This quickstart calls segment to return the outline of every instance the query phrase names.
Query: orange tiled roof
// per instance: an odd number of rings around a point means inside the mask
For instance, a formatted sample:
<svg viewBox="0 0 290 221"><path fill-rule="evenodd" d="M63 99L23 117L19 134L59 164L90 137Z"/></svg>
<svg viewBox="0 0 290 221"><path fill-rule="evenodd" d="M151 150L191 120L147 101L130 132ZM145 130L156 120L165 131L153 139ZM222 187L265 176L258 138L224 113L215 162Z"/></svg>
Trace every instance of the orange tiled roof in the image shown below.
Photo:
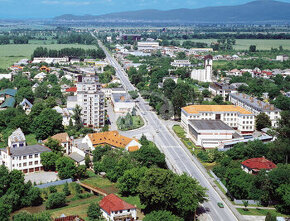
<svg viewBox="0 0 290 221"><path fill-rule="evenodd" d="M238 112L242 114L252 114L251 112L241 107L233 105L191 105L189 106L181 108L188 113L193 114L197 114L200 112Z"/></svg>
<svg viewBox="0 0 290 221"><path fill-rule="evenodd" d="M133 152L139 150L139 147L137 146L130 146L129 148L128 146L128 151L131 152Z"/></svg>
<svg viewBox="0 0 290 221"><path fill-rule="evenodd" d="M126 137L119 134L118 131L107 131L109 132L104 132L98 133L88 134L89 137L92 142L93 146L102 145L102 144L106 144L119 148L124 148L134 139Z"/></svg>

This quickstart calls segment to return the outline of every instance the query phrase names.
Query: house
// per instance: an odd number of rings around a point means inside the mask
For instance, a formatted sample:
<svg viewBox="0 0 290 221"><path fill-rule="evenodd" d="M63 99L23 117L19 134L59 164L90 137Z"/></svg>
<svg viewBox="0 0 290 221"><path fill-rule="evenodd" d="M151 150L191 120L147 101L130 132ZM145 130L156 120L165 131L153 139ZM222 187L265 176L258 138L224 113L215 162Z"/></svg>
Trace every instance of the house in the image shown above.
<svg viewBox="0 0 290 221"><path fill-rule="evenodd" d="M70 120L72 119L73 124L74 122L74 120L70 117L73 115L73 111L66 108L62 108L58 106L57 106L52 109L56 110L59 114L61 114L63 118L62 122L63 126L69 126Z"/></svg>
<svg viewBox="0 0 290 221"><path fill-rule="evenodd" d="M9 136L8 141L8 147L1 150L1 164L6 166L10 171L14 169L22 171L24 173L28 173L35 172L43 170L43 167L41 163L40 154L44 152L50 152L51 150L44 146L39 144L33 145L26 145L26 140L24 135L20 128L18 128Z"/></svg>
<svg viewBox="0 0 290 221"><path fill-rule="evenodd" d="M93 150L98 146L109 145L114 148L118 148L126 150L130 152L138 151L141 147L141 145L137 139L135 139L123 136L118 133L118 131L109 131L107 132L103 132L90 134L86 135L86 136L82 142L87 143L91 150Z"/></svg>
<svg viewBox="0 0 290 221"><path fill-rule="evenodd" d="M268 172L277 167L276 166L273 162L272 162L268 160L264 157L259 157L261 158L253 158L246 160L241 163L241 168L246 172L252 174L256 174L261 170L265 170Z"/></svg>
<svg viewBox="0 0 290 221"><path fill-rule="evenodd" d="M41 68L40 66L40 71L43 71L50 72L50 68L46 67L47 66L42 66Z"/></svg>
<svg viewBox="0 0 290 221"><path fill-rule="evenodd" d="M72 94L76 95L77 89L77 87L71 87L69 88L68 88L64 91L67 93L74 93Z"/></svg>
<svg viewBox="0 0 290 221"><path fill-rule="evenodd" d="M189 134L189 120L220 120L222 121L232 128L233 128L242 134L253 134L255 127L255 119L254 114L247 110L241 107L232 105L192 105L181 108L181 123L182 127L186 130L187 134Z"/></svg>
<svg viewBox="0 0 290 221"><path fill-rule="evenodd" d="M138 51L149 52L155 51L159 49L160 49L159 42L155 42L149 41L151 42L139 42L137 43L138 49Z"/></svg>
<svg viewBox="0 0 290 221"><path fill-rule="evenodd" d="M281 62L289 60L289 56L287 55L278 55L277 57L276 55L276 60Z"/></svg>
<svg viewBox="0 0 290 221"><path fill-rule="evenodd" d="M232 139L235 132L235 130L220 120L190 120L188 126L189 131L188 135L194 142L197 146L200 146L204 148L214 148L218 147L221 143L227 140L231 140Z"/></svg>
<svg viewBox="0 0 290 221"><path fill-rule="evenodd" d="M15 105L15 96L17 92L17 90L15 89L5 89L0 91L0 110L2 110L10 107L14 107Z"/></svg>
<svg viewBox="0 0 290 221"><path fill-rule="evenodd" d="M7 80L12 81L12 74L10 73L6 74L2 74L1 72L0 76L0 80L5 79L9 79Z"/></svg>
<svg viewBox="0 0 290 221"><path fill-rule="evenodd" d="M132 111L132 110L136 105L134 101L128 93L112 93L111 97L112 105L114 109L114 112L119 113L127 113Z"/></svg>
<svg viewBox="0 0 290 221"><path fill-rule="evenodd" d="M36 88L40 86L38 85L40 84L36 83L32 86L32 91L35 92Z"/></svg>
<svg viewBox="0 0 290 221"><path fill-rule="evenodd" d="M56 140L59 141L60 145L64 148L64 151L65 153L69 153L71 149L71 143L72 143L71 139L67 133L59 133L57 134L56 134L52 136L51 137L51 138ZM45 143L49 140L47 139L42 141L44 142L42 143Z"/></svg>
<svg viewBox="0 0 290 221"><path fill-rule="evenodd" d="M81 218L77 215L67 216L63 214L58 218L55 218L54 221L85 221L85 220Z"/></svg>
<svg viewBox="0 0 290 221"><path fill-rule="evenodd" d="M46 73L42 72L40 73L38 73L38 74L34 76L34 80L38 80L38 81L42 82L46 76Z"/></svg>
<svg viewBox="0 0 290 221"><path fill-rule="evenodd" d="M137 212L136 207L126 202L114 194L108 194L110 195L104 197L99 203L103 217L108 221L135 221L137 218Z"/></svg>
<svg viewBox="0 0 290 221"><path fill-rule="evenodd" d="M278 121L281 117L280 114L281 110L270 104L259 100L259 99L252 97L249 95L242 93L231 93L229 96L229 101L235 105L244 108L249 111L251 112L256 116L261 113L264 113L268 115L271 121L272 127L277 127Z"/></svg>
<svg viewBox="0 0 290 221"><path fill-rule="evenodd" d="M21 106L23 110L24 110L27 115L30 113L33 106L26 98L22 99L24 100L18 105Z"/></svg>
<svg viewBox="0 0 290 221"><path fill-rule="evenodd" d="M192 66L189 60L174 60L174 62L171 62L171 66L176 67L188 67Z"/></svg>
<svg viewBox="0 0 290 221"><path fill-rule="evenodd" d="M67 89L71 87L66 84L62 84L64 85L61 85L61 92L64 92L62 93L66 92Z"/></svg>
<svg viewBox="0 0 290 221"><path fill-rule="evenodd" d="M230 85L223 83L215 82L211 84L210 83L209 90L214 96L215 96L219 95L223 97L224 99L225 101L226 99L226 98L230 93L235 92L238 90Z"/></svg>

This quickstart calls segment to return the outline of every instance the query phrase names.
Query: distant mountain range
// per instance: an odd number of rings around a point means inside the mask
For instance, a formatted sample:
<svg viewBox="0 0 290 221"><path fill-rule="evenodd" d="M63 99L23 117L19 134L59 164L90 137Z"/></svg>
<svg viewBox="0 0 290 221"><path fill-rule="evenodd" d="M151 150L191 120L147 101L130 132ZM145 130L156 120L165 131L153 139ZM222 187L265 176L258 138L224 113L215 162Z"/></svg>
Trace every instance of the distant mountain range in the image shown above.
<svg viewBox="0 0 290 221"><path fill-rule="evenodd" d="M136 22L140 21L147 22L170 22L199 23L238 23L245 22L243 23L285 22L290 22L290 3L282 2L271 0L258 0L241 5L231 6L208 7L196 9L184 9L186 8L165 11L148 9L148 10L131 11L107 14L95 16L89 15L80 16L68 14L56 17L53 19L60 21L119 21L127 21Z"/></svg>

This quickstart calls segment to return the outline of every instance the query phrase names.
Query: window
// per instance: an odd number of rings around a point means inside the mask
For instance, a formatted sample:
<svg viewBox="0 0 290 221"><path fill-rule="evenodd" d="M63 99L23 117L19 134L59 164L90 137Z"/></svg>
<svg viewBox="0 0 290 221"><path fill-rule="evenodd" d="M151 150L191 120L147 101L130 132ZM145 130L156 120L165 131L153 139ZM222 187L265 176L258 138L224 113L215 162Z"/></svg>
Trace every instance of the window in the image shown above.
<svg viewBox="0 0 290 221"><path fill-rule="evenodd" d="M35 158L39 157L38 156L38 154L35 154Z"/></svg>
<svg viewBox="0 0 290 221"><path fill-rule="evenodd" d="M21 167L21 165L23 164L19 163L19 167Z"/></svg>
<svg viewBox="0 0 290 221"><path fill-rule="evenodd" d="M34 155L29 155L29 159L31 159L33 156Z"/></svg>
<svg viewBox="0 0 290 221"><path fill-rule="evenodd" d="M27 158L27 156L23 156L23 159L26 160Z"/></svg>
<svg viewBox="0 0 290 221"><path fill-rule="evenodd" d="M35 161L35 165L38 165L38 161Z"/></svg>
<svg viewBox="0 0 290 221"><path fill-rule="evenodd" d="M30 167L33 163L32 160L31 162L29 162Z"/></svg>
<svg viewBox="0 0 290 221"><path fill-rule="evenodd" d="M27 167L27 163L23 163L24 168L26 165Z"/></svg>
<svg viewBox="0 0 290 221"><path fill-rule="evenodd" d="M130 212L130 209L128 209L127 212Z"/></svg>

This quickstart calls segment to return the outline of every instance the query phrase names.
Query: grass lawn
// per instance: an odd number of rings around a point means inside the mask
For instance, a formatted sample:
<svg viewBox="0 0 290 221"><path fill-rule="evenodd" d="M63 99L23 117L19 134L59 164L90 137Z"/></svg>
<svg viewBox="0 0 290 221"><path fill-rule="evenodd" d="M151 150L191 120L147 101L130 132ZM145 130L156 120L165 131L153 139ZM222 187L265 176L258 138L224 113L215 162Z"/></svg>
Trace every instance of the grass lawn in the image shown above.
<svg viewBox="0 0 290 221"><path fill-rule="evenodd" d="M243 215L261 216L266 216L268 212L272 213L272 214L277 216L281 216L285 217L286 215L280 213L270 209L271 210L263 209L247 209L247 211L246 211L242 208L237 208L238 212Z"/></svg>
<svg viewBox="0 0 290 221"><path fill-rule="evenodd" d="M108 179L100 177L101 176L95 176L81 181L82 183L87 184L93 186L95 186L104 190L108 193L117 193L118 191L116 187L115 188L115 184L108 180Z"/></svg>
<svg viewBox="0 0 290 221"><path fill-rule="evenodd" d="M198 148L195 145L190 139L186 138L184 129L180 126L179 125L175 125L174 124L173 129L176 134L180 139L183 143L191 152L193 154L195 149Z"/></svg>
<svg viewBox="0 0 290 221"><path fill-rule="evenodd" d="M271 48L279 48L280 45L282 45L284 49L290 50L290 40L286 40L276 39L278 40L272 39L236 39L236 45L234 45L234 49L239 50L249 50L250 45L255 45L257 46L257 50L271 50ZM215 42L218 40L216 39L190 39L191 41L198 42L203 42L209 44L211 44L211 42Z"/></svg>
<svg viewBox="0 0 290 221"><path fill-rule="evenodd" d="M0 45L0 68L7 68L15 62L19 61L21 59L26 58L30 59L33 52L36 48L41 46L50 49L58 49L74 47L74 48L93 49L97 49L97 47L92 45L67 44L50 44L51 41L34 41L33 44L18 44Z"/></svg>
<svg viewBox="0 0 290 221"><path fill-rule="evenodd" d="M133 125L129 130L127 126L127 128L123 128L121 129L117 123L117 125L119 130L123 131L127 131L137 129L143 126L144 126L144 122L141 116L137 115L139 116L132 116Z"/></svg>

